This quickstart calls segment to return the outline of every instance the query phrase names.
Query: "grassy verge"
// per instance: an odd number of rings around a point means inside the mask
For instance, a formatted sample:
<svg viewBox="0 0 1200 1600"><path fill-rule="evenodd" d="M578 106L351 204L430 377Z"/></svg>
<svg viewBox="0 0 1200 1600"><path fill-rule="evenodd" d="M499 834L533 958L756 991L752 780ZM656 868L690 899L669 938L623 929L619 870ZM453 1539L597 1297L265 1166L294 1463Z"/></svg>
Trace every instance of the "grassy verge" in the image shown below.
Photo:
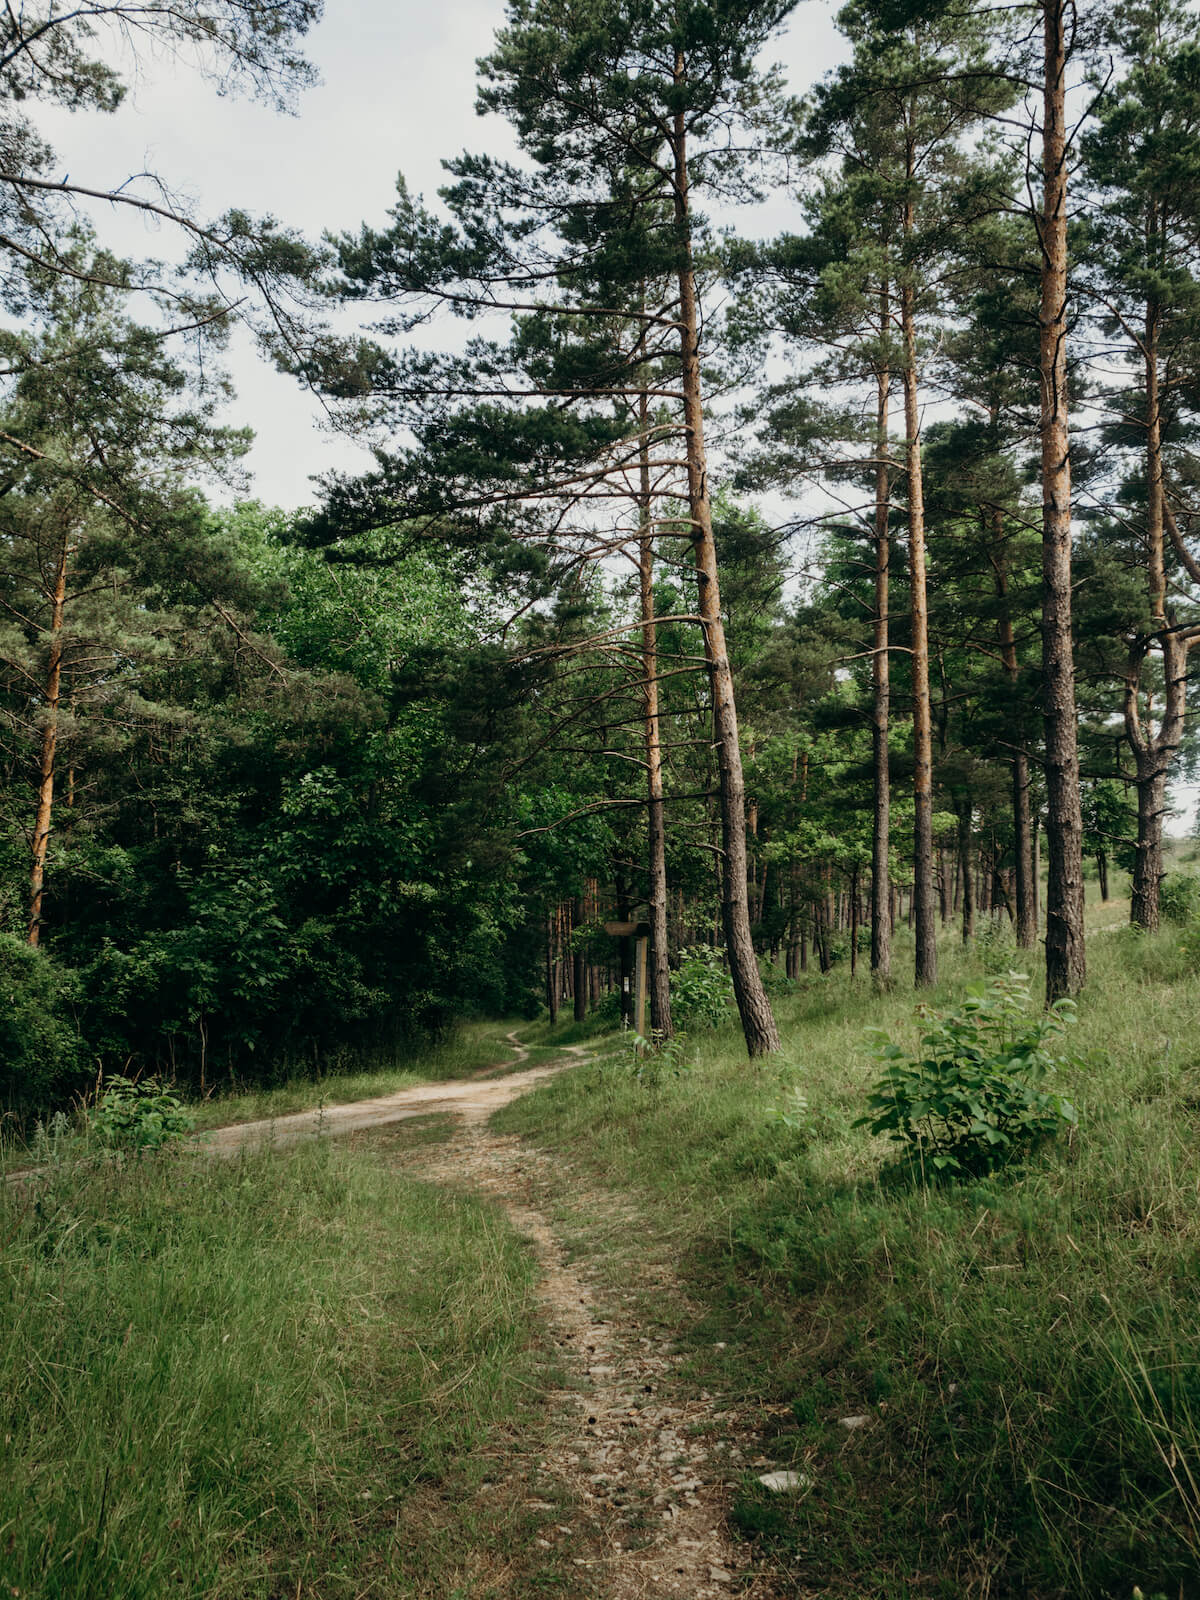
<svg viewBox="0 0 1200 1600"><path fill-rule="evenodd" d="M573 1592L554 1555L535 1543L544 1511L528 1508L519 1476L503 1481L543 1430L527 1256L494 1210L402 1178L381 1153L322 1143L220 1163L177 1152L127 1162L60 1163L30 1186L8 1185L0 1196L7 1245L0 1270L0 1567L6 1592L65 1600L160 1600L165 1594L227 1600L359 1596L468 1597Z"/></svg>
<svg viewBox="0 0 1200 1600"><path fill-rule="evenodd" d="M1176 933L1145 940L1110 930L1092 941L1090 983L1072 1043L1081 1060L1064 1078L1081 1111L1080 1131L1022 1166L984 1180L933 1188L889 1177L886 1147L852 1126L878 1068L862 1047L865 1025L882 1026L911 1044L919 1032L911 990L878 997L840 972L776 997L786 1055L769 1065L748 1065L732 1029L705 1038L686 1073L641 1076L611 1064L562 1077L501 1112L500 1125L552 1145L608 1187L633 1189L657 1233L672 1233L683 1250L690 1294L705 1310L692 1335L695 1380L765 1407L771 1458L810 1474L814 1486L800 1498L771 1497L748 1482L734 1517L795 1589L841 1597L1084 1597L1200 1594L1200 997L1194 962ZM1016 952L988 942L969 959L947 944L938 1004L954 999L966 978L1014 964ZM806 1126L790 1127L778 1116L794 1086L810 1101ZM1093 913L1106 929L1122 916L1111 904Z"/></svg>

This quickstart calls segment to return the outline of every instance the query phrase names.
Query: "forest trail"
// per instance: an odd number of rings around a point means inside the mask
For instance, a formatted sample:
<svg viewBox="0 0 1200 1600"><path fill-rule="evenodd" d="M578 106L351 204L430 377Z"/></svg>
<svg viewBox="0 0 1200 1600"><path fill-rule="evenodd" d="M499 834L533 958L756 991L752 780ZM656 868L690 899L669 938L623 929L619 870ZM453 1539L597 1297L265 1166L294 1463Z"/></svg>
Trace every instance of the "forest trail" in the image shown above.
<svg viewBox="0 0 1200 1600"><path fill-rule="evenodd" d="M752 1425L720 1406L708 1392L679 1396L672 1380L683 1359L659 1325L643 1322L638 1309L649 1293L685 1307L677 1281L659 1262L648 1269L653 1278L618 1291L598 1283L587 1268L571 1262L546 1204L557 1174L550 1158L515 1136L499 1135L487 1128L487 1111L466 1108L449 1143L421 1156L413 1175L487 1196L504 1208L518 1232L531 1243L541 1268L537 1291L543 1322L554 1345L558 1382L548 1395L559 1426L528 1487L531 1497L569 1491L578 1508L552 1535L579 1552L573 1559L581 1575L580 1594L615 1600L714 1600L734 1594L764 1600L774 1591L745 1571L727 1535L725 1513L730 1485L757 1452ZM602 1191L574 1191L574 1205L636 1231L644 1222L622 1197Z"/></svg>
<svg viewBox="0 0 1200 1600"><path fill-rule="evenodd" d="M441 1081L396 1091L388 1095L211 1129L197 1137L200 1145L216 1154L233 1155L247 1144L266 1142L283 1145L323 1136L380 1128L412 1118L449 1114L486 1117L538 1083L578 1063L587 1053L582 1046L561 1046L568 1058L513 1073L509 1062L496 1063L465 1079ZM527 1059L528 1051L517 1042L512 1047L522 1052L517 1061ZM508 1075L490 1082L490 1075L502 1072Z"/></svg>
<svg viewBox="0 0 1200 1600"><path fill-rule="evenodd" d="M455 1126L447 1143L398 1156L414 1178L485 1196L500 1206L535 1253L540 1269L536 1292L554 1373L546 1396L554 1421L552 1442L536 1461L513 1460L511 1474L541 1510L566 1499L575 1503L544 1542L562 1541L579 1572L578 1600L717 1600L737 1594L743 1600L768 1600L776 1591L746 1571L727 1535L725 1513L731 1484L749 1465L761 1472L753 1422L724 1408L706 1392L679 1395L672 1380L683 1359L660 1323L644 1321L638 1309L648 1298L687 1309L678 1282L660 1261L647 1266L649 1277L618 1290L600 1284L586 1268L573 1264L550 1212L555 1162L516 1136L495 1134L487 1125L493 1112L544 1080L589 1058L584 1046L562 1047L570 1057L489 1082L474 1078L412 1089L379 1099L212 1131L203 1143L223 1155L264 1137L283 1143L324 1134L370 1131L413 1117L452 1114ZM643 1223L626 1199L605 1191L574 1192L575 1203L634 1234Z"/></svg>

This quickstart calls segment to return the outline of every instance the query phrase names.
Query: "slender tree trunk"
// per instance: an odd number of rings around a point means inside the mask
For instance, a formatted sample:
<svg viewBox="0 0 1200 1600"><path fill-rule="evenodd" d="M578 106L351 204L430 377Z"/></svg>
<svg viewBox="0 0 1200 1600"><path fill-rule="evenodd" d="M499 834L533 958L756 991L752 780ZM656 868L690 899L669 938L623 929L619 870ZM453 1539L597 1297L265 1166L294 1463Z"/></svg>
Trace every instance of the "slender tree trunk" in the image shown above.
<svg viewBox="0 0 1200 1600"><path fill-rule="evenodd" d="M1043 508L1043 677L1049 869L1046 914L1046 1002L1078 994L1086 979L1083 903L1082 829L1072 637L1071 482L1067 369L1068 305L1066 73L1067 0L1042 0L1044 28L1043 205L1040 222L1042 254L1040 324L1041 428Z"/></svg>
<svg viewBox="0 0 1200 1600"><path fill-rule="evenodd" d="M648 984L652 1030L661 1040L673 1037L669 982L668 889L666 877L664 795L658 689L656 622L653 586L654 566L648 396L644 388L639 397L640 438L639 445L640 499L639 586L642 627L642 657L645 749L648 787L648 898L650 931Z"/></svg>
<svg viewBox="0 0 1200 1600"><path fill-rule="evenodd" d="M620 936L618 940L618 975L621 1028L626 1029L632 1027L634 1018L633 974L633 940L627 936ZM619 866L614 869L614 882L618 922L627 922L631 920L631 898L629 884L623 867Z"/></svg>
<svg viewBox="0 0 1200 1600"><path fill-rule="evenodd" d="M858 868L856 867L852 874L850 919L851 976L855 977L857 970L857 956L859 915Z"/></svg>
<svg viewBox="0 0 1200 1600"><path fill-rule="evenodd" d="M1014 833L1016 911L1016 942L1019 948L1032 949L1037 943L1037 930L1029 789L1029 762L1024 748L1015 748L1010 759L1011 786ZM1003 512L998 508L993 512L992 533L992 558L999 609L998 630L1003 668L1013 697L1013 738L1018 741L1021 736L1016 724L1015 708L1021 678L1009 602L1007 562L1003 542Z"/></svg>
<svg viewBox="0 0 1200 1600"><path fill-rule="evenodd" d="M547 921L546 964L546 984L547 1004L551 1026L556 1025L558 1016L558 989L555 941L555 916L550 916Z"/></svg>
<svg viewBox="0 0 1200 1600"><path fill-rule="evenodd" d="M1166 770L1158 761L1152 759L1144 764L1139 759L1137 787L1138 832L1131 898L1131 922L1147 931L1155 931L1160 924L1159 891L1163 874L1162 857L1162 824L1166 803Z"/></svg>
<svg viewBox="0 0 1200 1600"><path fill-rule="evenodd" d="M690 204L688 184L686 114L682 108L675 113L673 142L675 219L682 238L679 277L679 307L689 500L701 620L709 675L716 752L718 760L723 852L722 873L722 912L727 958L748 1052L752 1057L780 1050L781 1043L769 1001L761 980L751 937L746 888L745 794L733 683L722 618L704 438L697 301L690 238ZM676 80L683 80L684 65L681 53L675 63Z"/></svg>
<svg viewBox="0 0 1200 1600"><path fill-rule="evenodd" d="M889 616L890 517L890 463L888 459L890 372L884 367L877 376L875 519L875 612L872 669L873 683L872 729L874 795L871 894L871 973L876 986L886 987L891 981L890 848L890 765L889 742L890 699ZM880 327L885 340L890 330L889 283L885 280L881 287Z"/></svg>
<svg viewBox="0 0 1200 1600"><path fill-rule="evenodd" d="M582 1022L586 1019L587 1009L588 981L586 953L573 936L572 945L572 966L573 1014L575 1022ZM584 921L583 906L580 897L575 897L572 907L572 934L576 934Z"/></svg>
<svg viewBox="0 0 1200 1600"><path fill-rule="evenodd" d="M45 709L39 764L39 778L30 870L29 913L27 939L30 946L39 946L43 914L45 867L52 824L55 780L55 762L58 740L63 650L63 634L69 542L65 535L58 553L51 601L51 626L44 692Z"/></svg>
<svg viewBox="0 0 1200 1600"><path fill-rule="evenodd" d="M925 534L917 377L914 294L910 265L901 289L901 317L904 348L904 374L912 642L914 777L914 807L913 918L915 926L915 982L919 988L936 983L937 963L933 873L932 730L929 672ZM915 221L912 201L905 205L904 222L906 241L910 244ZM909 175L911 180L914 157L911 142L908 148Z"/></svg>
<svg viewBox="0 0 1200 1600"><path fill-rule="evenodd" d="M965 944L970 943L975 934L975 907L974 884L971 859L971 825L972 807L969 798L958 812L958 844L962 890L962 939Z"/></svg>
<svg viewBox="0 0 1200 1600"><path fill-rule="evenodd" d="M1131 654L1127 677L1124 709L1126 733L1135 756L1138 827L1130 913L1131 923L1152 932L1160 923L1159 895L1163 875L1162 840L1168 771L1183 738L1186 712L1187 661L1191 641L1174 629L1167 611L1164 548L1164 504L1158 357L1159 310L1154 304L1147 307L1144 349L1147 420L1146 438L1148 593L1152 620L1163 659L1164 705L1157 733L1140 718L1139 699L1141 672L1151 641L1142 641Z"/></svg>
<svg viewBox="0 0 1200 1600"><path fill-rule="evenodd" d="M1101 849L1096 856L1100 891L1102 904L1107 902L1109 898L1108 863L1107 852Z"/></svg>

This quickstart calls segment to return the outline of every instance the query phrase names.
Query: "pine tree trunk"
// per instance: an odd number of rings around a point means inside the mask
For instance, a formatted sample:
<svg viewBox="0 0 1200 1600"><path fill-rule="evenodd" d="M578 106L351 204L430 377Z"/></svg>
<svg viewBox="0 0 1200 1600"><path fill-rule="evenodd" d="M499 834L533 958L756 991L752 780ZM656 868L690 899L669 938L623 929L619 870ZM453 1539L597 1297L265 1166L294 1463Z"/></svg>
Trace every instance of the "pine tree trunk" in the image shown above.
<svg viewBox="0 0 1200 1600"><path fill-rule="evenodd" d="M558 989L555 938L555 919L552 915L547 922L546 961L546 988L548 1013L551 1026L556 1025L558 1016Z"/></svg>
<svg viewBox="0 0 1200 1600"><path fill-rule="evenodd" d="M1019 948L1033 949L1037 940L1037 922L1033 875L1032 835L1029 796L1029 764L1025 749L1014 749L1010 762L1015 864L1016 920L1016 942ZM1020 673L1008 594L1008 575L1003 536L1002 512L998 507L993 513L991 554L999 606L998 629L1002 662L1015 704L1019 688ZM1020 738L1013 716L1014 738Z"/></svg>
<svg viewBox="0 0 1200 1600"><path fill-rule="evenodd" d="M1100 891L1102 904L1107 902L1109 898L1108 863L1107 851L1101 850L1096 855Z"/></svg>
<svg viewBox="0 0 1200 1600"><path fill-rule="evenodd" d="M639 445L640 499L639 580L641 614L644 728L648 789L648 896L650 935L647 981L652 1032L662 1040L674 1037L671 1012L669 981L668 889L666 873L664 795L658 689L656 617L653 591L654 557L649 439L649 400L644 388L639 397L640 440Z"/></svg>
<svg viewBox="0 0 1200 1600"><path fill-rule="evenodd" d="M1168 771L1183 738L1186 714L1187 660L1191 641L1174 629L1167 612L1164 549L1164 500L1158 358L1159 310L1153 303L1147 307L1144 352L1147 413L1146 445L1148 580L1148 600L1163 659L1164 707L1157 733L1141 723L1138 703L1141 671L1150 641L1143 641L1131 654L1126 686L1125 709L1126 733L1135 756L1138 805L1138 830L1130 909L1131 923L1150 932L1160 923L1159 896L1162 877L1162 834Z"/></svg>
<svg viewBox="0 0 1200 1600"><path fill-rule="evenodd" d="M586 953L574 938L572 944L572 968L573 1014L575 1022L582 1022L586 1019L587 1011L588 979ZM582 927L584 920L582 901L576 896L572 906L572 931L574 935Z"/></svg>
<svg viewBox="0 0 1200 1600"><path fill-rule="evenodd" d="M937 965L933 872L932 815L932 729L929 674L925 532L916 357L914 292L908 275L901 289L901 316L904 347L904 375L912 643L914 794L913 918L915 929L915 982L919 988L936 983ZM912 203L905 206L905 239L910 241L914 224ZM914 157L910 143L908 159L910 174Z"/></svg>
<svg viewBox="0 0 1200 1600"><path fill-rule="evenodd" d="M1160 925L1160 887L1163 875L1162 853L1163 819L1166 803L1166 768L1153 750L1145 756L1137 752L1137 796L1138 830L1132 886L1130 921L1147 932L1154 932Z"/></svg>
<svg viewBox="0 0 1200 1600"><path fill-rule="evenodd" d="M55 761L58 741L68 552L69 540L64 536L57 558L51 602L51 629L44 691L45 713L40 750L38 791L32 845L27 943L36 948L40 942L43 913L45 868L52 825L55 778Z"/></svg>
<svg viewBox="0 0 1200 1600"><path fill-rule="evenodd" d="M719 791L722 829L722 918L728 964L749 1055L753 1057L781 1050L780 1038L759 971L751 937L746 888L745 794L733 683L722 618L703 426L698 314L690 238L690 202L688 184L686 115L682 108L675 113L673 141L675 219L680 231L682 256L679 272L679 307L689 500L701 621L711 691L714 740L719 768ZM679 55L674 66L677 80L683 79L683 57Z"/></svg>
<svg viewBox="0 0 1200 1600"><path fill-rule="evenodd" d="M1067 0L1042 0L1044 28L1043 207L1040 222L1042 254L1040 324L1041 424L1043 511L1043 678L1049 869L1046 912L1046 1002L1080 993L1086 978L1083 905L1082 830L1072 638L1071 482L1067 372L1068 307L1066 73Z"/></svg>
<svg viewBox="0 0 1200 1600"><path fill-rule="evenodd" d="M886 368L878 374L876 434L875 535L875 611L873 653L872 751L874 791L871 897L871 973L876 986L886 987L891 980L890 849L890 765L889 742L890 698L889 617L890 511L890 464L888 460L890 373ZM885 280L881 287L880 327L885 339L890 329L889 286Z"/></svg>

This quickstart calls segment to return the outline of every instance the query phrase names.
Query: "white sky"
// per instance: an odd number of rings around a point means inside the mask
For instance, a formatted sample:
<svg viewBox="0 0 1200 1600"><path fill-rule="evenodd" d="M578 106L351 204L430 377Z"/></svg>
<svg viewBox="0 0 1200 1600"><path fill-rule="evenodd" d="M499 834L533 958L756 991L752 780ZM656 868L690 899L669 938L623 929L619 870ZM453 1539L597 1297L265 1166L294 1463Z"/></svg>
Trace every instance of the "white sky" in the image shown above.
<svg viewBox="0 0 1200 1600"><path fill-rule="evenodd" d="M303 96L294 117L218 93L185 65L150 60L124 105L113 116L38 108L35 119L59 158L59 171L90 187L113 189L133 174L152 170L209 216L236 206L255 214L270 213L309 236L355 229L363 220L382 225L400 170L413 190L431 196L445 179L439 162L466 149L506 153L512 148L507 126L495 119L481 120L474 113L475 63L504 19L504 0L326 0L326 17L307 41L306 52L323 81ZM239 395L228 420L255 428L257 440L249 460L257 497L289 508L315 499L312 474L365 460L351 443L322 432L317 408L292 380L275 373L243 339L230 360ZM833 0L804 0L770 58L785 61L792 90L801 92L839 58L842 42L833 27ZM174 255L176 247L166 231L155 232L129 213L106 212L94 218L103 239L130 255ZM767 233L789 225L787 201L764 207L754 230Z"/></svg>
<svg viewBox="0 0 1200 1600"><path fill-rule="evenodd" d="M512 144L504 124L480 120L474 113L475 65L504 17L504 0L326 0L327 16L307 41L306 53L321 74L322 84L304 95L293 118L236 97L223 98L189 67L166 60L146 62L125 104L114 115L74 114L38 106L35 121L58 155L58 171L90 187L113 189L138 172L153 171L208 216L236 206L258 215L267 212L310 236L382 223L400 170L413 190L432 196L443 180L440 161L467 148L507 154ZM293 380L275 373L245 339L235 341L230 363L238 393L227 420L254 428L257 438L248 461L253 493L267 503L290 507L314 501L313 475L329 469L365 466L368 460L352 443L322 430L319 410ZM844 46L833 25L836 0L803 0L770 57L784 63L792 92L803 92L841 58ZM177 242L125 211L95 216L102 239L129 255L176 255ZM765 235L795 224L788 200L779 197L741 224ZM1170 831L1183 831L1196 804L1197 786L1177 785L1172 792L1187 812Z"/></svg>

